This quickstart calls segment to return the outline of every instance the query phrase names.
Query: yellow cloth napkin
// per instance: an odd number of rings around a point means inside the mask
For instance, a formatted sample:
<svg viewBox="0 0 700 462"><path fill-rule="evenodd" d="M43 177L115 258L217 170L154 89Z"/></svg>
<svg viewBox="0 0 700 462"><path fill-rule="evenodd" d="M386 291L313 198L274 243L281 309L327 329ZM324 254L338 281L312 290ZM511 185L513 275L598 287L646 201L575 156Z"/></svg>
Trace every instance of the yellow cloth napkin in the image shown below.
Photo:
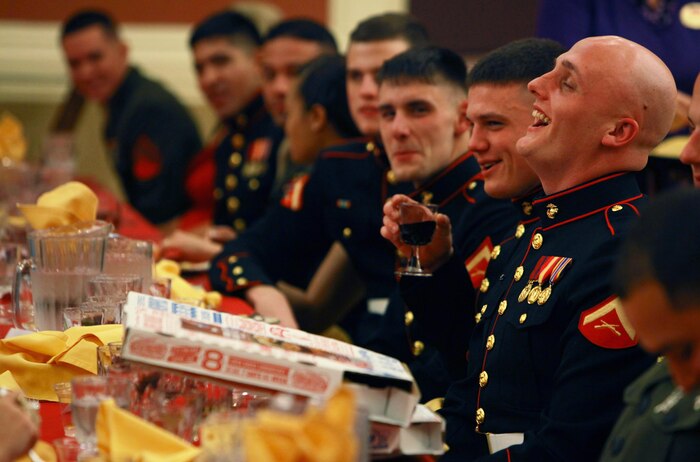
<svg viewBox="0 0 700 462"><path fill-rule="evenodd" d="M96 219L98 204L97 195L85 184L75 181L71 181L55 188L39 196L36 204L18 204L18 208L33 229L45 229L50 227L63 226L83 221L92 221Z"/></svg>
<svg viewBox="0 0 700 462"><path fill-rule="evenodd" d="M57 457L55 451L51 445L43 441L38 441L33 448L35 454L41 458L45 462L57 462ZM15 462L34 462L28 456L24 456Z"/></svg>
<svg viewBox="0 0 700 462"><path fill-rule="evenodd" d="M8 158L16 162L24 160L27 150L27 143L23 132L23 128L21 122L8 112L4 112L0 118L0 158Z"/></svg>
<svg viewBox="0 0 700 462"><path fill-rule="evenodd" d="M0 373L8 372L28 398L53 401L58 400L52 387L56 383L70 381L75 375L97 374L96 346L123 340L123 325L104 325L102 326L81 326L70 328L64 332L54 331L44 331L6 339L0 341ZM1 376L0 380L9 380Z"/></svg>
<svg viewBox="0 0 700 462"><path fill-rule="evenodd" d="M171 279L171 300L194 300L205 305L206 307L217 308L221 307L222 298L221 294L217 292L206 292L203 288L191 285L185 279L180 276L180 267L178 263L171 260L163 259L158 262L155 267L155 271L156 277L166 277Z"/></svg>
<svg viewBox="0 0 700 462"><path fill-rule="evenodd" d="M96 424L98 447L102 454L108 456L110 461L115 462L138 460L142 462L185 462L190 461L198 457L201 451L182 439L116 406L113 400L106 400L100 404Z"/></svg>

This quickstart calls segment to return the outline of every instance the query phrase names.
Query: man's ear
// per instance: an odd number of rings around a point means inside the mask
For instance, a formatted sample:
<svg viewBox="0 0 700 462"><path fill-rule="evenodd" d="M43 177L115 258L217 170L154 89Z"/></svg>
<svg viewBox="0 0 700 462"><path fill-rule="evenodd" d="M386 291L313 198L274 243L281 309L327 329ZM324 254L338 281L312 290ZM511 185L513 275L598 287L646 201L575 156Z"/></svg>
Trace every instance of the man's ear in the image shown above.
<svg viewBox="0 0 700 462"><path fill-rule="evenodd" d="M611 147L619 147L627 144L634 140L639 132L639 126L636 120L629 118L624 118L619 120L618 120L612 129L607 132L603 137L601 142L604 146Z"/></svg>
<svg viewBox="0 0 700 462"><path fill-rule="evenodd" d="M321 131L326 127L327 123L327 114L326 110L322 105L318 104L314 104L309 111L310 115L310 127L313 132L317 133Z"/></svg>
<svg viewBox="0 0 700 462"><path fill-rule="evenodd" d="M457 109L458 113L458 117L455 126L455 136L461 136L464 132L469 130L471 126L471 122L467 119L466 114L468 103L468 101L465 97L459 104Z"/></svg>

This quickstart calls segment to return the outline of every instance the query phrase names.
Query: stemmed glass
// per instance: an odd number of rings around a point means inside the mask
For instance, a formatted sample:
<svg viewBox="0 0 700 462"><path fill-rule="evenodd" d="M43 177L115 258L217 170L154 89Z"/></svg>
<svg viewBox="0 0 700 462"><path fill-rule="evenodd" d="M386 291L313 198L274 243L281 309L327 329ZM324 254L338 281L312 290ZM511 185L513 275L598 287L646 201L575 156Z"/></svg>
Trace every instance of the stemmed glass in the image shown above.
<svg viewBox="0 0 700 462"><path fill-rule="evenodd" d="M436 219L437 205L433 204L423 204L415 202L405 202L400 204L400 215L399 226L401 241L410 246L411 246L411 254L405 266L398 270L395 274L402 275L424 277L432 276L432 273L422 269L419 256L419 247L429 244L431 242L436 226Z"/></svg>

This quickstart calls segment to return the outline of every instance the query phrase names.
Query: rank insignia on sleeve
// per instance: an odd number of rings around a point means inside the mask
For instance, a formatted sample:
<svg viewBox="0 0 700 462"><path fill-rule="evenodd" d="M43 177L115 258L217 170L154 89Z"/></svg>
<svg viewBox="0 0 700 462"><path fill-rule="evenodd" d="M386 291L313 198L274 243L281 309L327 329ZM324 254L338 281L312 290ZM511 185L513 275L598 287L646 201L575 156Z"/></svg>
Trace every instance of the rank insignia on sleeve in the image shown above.
<svg viewBox="0 0 700 462"><path fill-rule="evenodd" d="M592 308L583 312L580 317L579 324L579 330L590 342L601 347L611 349L621 349L631 347L637 344L636 333L630 324L623 310L619 297L615 296L611 296Z"/></svg>
<svg viewBox="0 0 700 462"><path fill-rule="evenodd" d="M476 289L480 287L485 276L488 264L491 258L491 254L494 248L491 240L488 236L481 244L465 261L465 267L470 277L473 287Z"/></svg>
<svg viewBox="0 0 700 462"><path fill-rule="evenodd" d="M303 195L304 189L309 179L309 175L305 174L297 177L290 181L285 187L285 193L280 202L281 205L293 211L301 210L303 206Z"/></svg>
<svg viewBox="0 0 700 462"><path fill-rule="evenodd" d="M135 178L139 181L146 181L151 180L160 174L162 167L162 156L158 147L147 135L141 135L135 142L132 153L132 172Z"/></svg>

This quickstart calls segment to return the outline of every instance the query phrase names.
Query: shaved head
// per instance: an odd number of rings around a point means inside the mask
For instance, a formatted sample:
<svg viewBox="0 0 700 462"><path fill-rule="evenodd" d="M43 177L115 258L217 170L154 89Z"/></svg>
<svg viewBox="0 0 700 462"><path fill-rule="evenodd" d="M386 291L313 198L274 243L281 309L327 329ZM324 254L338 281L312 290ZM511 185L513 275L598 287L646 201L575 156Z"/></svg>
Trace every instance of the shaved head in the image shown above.
<svg viewBox="0 0 700 462"><path fill-rule="evenodd" d="M634 118L639 124L639 134L635 141L639 147L647 152L654 148L667 134L670 129L674 114L677 91L674 79L669 69L658 56L639 44L617 36L603 36L583 39L571 48L587 46L594 47L602 62L608 64L601 67L600 72L610 77L610 83L614 85L614 98L610 100L611 105L616 105L621 116L628 115Z"/></svg>

